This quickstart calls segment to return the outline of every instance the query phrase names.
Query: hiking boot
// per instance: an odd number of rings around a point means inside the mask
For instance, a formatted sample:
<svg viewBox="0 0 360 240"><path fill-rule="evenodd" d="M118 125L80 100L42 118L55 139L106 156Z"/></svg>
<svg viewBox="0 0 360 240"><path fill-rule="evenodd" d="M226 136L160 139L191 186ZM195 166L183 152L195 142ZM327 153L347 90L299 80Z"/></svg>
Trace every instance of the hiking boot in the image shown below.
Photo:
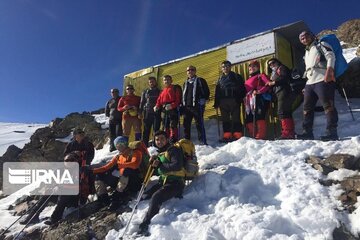
<svg viewBox="0 0 360 240"><path fill-rule="evenodd" d="M112 196L111 202L108 209L111 211L113 210L117 210L120 206L124 204L125 196L125 194L121 192L115 191L115 192Z"/></svg>
<svg viewBox="0 0 360 240"><path fill-rule="evenodd" d="M108 209L108 210L112 211L116 210L121 206L121 202L119 201L112 201L109 206Z"/></svg>
<svg viewBox="0 0 360 240"><path fill-rule="evenodd" d="M242 138L240 137L244 137L243 136L242 132L234 132L233 134L233 138L236 140Z"/></svg>
<svg viewBox="0 0 360 240"><path fill-rule="evenodd" d="M45 225L53 225L59 220L56 220L52 218L49 219L44 222Z"/></svg>
<svg viewBox="0 0 360 240"><path fill-rule="evenodd" d="M23 220L22 220L18 222L22 225L31 224L35 224L40 222L39 218L39 214L38 214L35 216L34 216L31 214L30 214Z"/></svg>
<svg viewBox="0 0 360 240"><path fill-rule="evenodd" d="M330 129L332 130L327 130L325 135L321 136L320 139L320 140L325 141L334 141L339 140L338 133L337 135L337 130L335 129Z"/></svg>
<svg viewBox="0 0 360 240"><path fill-rule="evenodd" d="M314 136L312 132L304 132L301 134L296 135L296 139L305 140L314 140Z"/></svg>
<svg viewBox="0 0 360 240"><path fill-rule="evenodd" d="M110 203L110 199L107 193L105 194L103 194L98 196L98 201L97 199L99 206L100 207L104 207L109 205Z"/></svg>
<svg viewBox="0 0 360 240"><path fill-rule="evenodd" d="M140 224L139 227L139 231L138 229L137 234L144 236L150 236L149 228L149 224L148 224L144 222Z"/></svg>

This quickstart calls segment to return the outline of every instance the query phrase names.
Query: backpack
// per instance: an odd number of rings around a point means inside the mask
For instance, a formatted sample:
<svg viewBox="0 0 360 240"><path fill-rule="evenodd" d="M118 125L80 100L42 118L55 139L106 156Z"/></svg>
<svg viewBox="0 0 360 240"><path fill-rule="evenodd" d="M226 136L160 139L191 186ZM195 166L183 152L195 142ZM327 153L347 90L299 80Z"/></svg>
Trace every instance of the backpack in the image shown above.
<svg viewBox="0 0 360 240"><path fill-rule="evenodd" d="M186 139L181 139L175 143L174 146L182 150L184 157L184 164L185 180L192 180L198 175L199 169L199 168L195 151L195 147L193 143L190 140Z"/></svg>
<svg viewBox="0 0 360 240"><path fill-rule="evenodd" d="M91 194L95 194L96 193L95 186L95 178L91 170L89 170L85 168L86 164L86 161L84 152L82 152L81 155L81 165L79 175L79 192L80 202L81 204L85 204L89 195Z"/></svg>
<svg viewBox="0 0 360 240"><path fill-rule="evenodd" d="M129 157L131 159L134 150L138 150L141 151L142 155L142 157L141 162L139 167L140 177L142 179L144 179L145 176L149 167L149 163L150 155L148 151L146 146L143 141L132 141L131 143L130 141L128 146L131 150L131 154L130 152Z"/></svg>
<svg viewBox="0 0 360 240"><path fill-rule="evenodd" d="M80 171L80 175L79 190L80 200L81 204L85 204L88 198L88 196L96 193L95 186L95 178L93 174L92 175L92 171L86 170L83 168L81 168Z"/></svg>
<svg viewBox="0 0 360 240"><path fill-rule="evenodd" d="M178 92L180 92L180 105L182 102L182 90L181 86L177 84L173 84L173 89L175 93Z"/></svg>
<svg viewBox="0 0 360 240"><path fill-rule="evenodd" d="M348 67L347 61L345 59L342 52L342 48L339 40L336 36L335 34L328 34L323 36L318 40L318 44L316 44L317 50L321 53L322 57L321 59L325 60L324 53L321 48L321 42L325 42L329 44L331 46L334 53L336 59L335 64L334 70L335 74L335 78L339 77L345 72Z"/></svg>

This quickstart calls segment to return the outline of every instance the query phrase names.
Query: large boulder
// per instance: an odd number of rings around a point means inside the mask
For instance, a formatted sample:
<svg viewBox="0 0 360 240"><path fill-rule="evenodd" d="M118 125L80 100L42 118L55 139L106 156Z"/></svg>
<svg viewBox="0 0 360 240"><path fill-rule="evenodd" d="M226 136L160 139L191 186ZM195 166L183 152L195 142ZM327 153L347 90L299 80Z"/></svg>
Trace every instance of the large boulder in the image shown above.
<svg viewBox="0 0 360 240"><path fill-rule="evenodd" d="M22 151L21 149L14 145L10 145L7 150L1 158L0 156L0 189L2 188L2 184L3 178L2 174L3 172L3 164L6 162L16 162L18 159L18 157Z"/></svg>
<svg viewBox="0 0 360 240"><path fill-rule="evenodd" d="M339 93L344 97L343 88L342 90L343 87L345 91L348 98L360 98L360 57L355 57L355 58L351 60L348 64L348 68L338 81L340 85Z"/></svg>

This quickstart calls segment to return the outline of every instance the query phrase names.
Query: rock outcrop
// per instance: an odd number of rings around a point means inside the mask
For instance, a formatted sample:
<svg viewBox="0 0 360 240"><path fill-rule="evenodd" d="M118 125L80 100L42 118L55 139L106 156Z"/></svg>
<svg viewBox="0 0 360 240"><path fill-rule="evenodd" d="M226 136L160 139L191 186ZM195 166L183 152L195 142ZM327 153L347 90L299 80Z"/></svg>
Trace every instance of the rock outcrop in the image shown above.
<svg viewBox="0 0 360 240"><path fill-rule="evenodd" d="M0 177L0 188L2 188L2 167L4 162L46 162L63 161L63 155L67 142L62 139L67 138L71 135L74 128L81 128L85 131L86 135L93 143L96 149L101 149L107 140L107 131L101 128L101 124L95 121L93 116L88 113L72 113L63 118L56 118L46 127L37 129L30 139L30 142L25 145L23 149L20 149L13 145L9 147L4 155L0 159L0 168L1 172Z"/></svg>

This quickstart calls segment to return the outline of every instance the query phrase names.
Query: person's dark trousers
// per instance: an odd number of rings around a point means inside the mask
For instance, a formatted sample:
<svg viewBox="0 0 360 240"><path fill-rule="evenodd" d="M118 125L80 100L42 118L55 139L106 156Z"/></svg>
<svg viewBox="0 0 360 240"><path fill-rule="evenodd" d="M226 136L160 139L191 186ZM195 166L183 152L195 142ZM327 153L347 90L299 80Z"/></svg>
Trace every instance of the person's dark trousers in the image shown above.
<svg viewBox="0 0 360 240"><path fill-rule="evenodd" d="M178 140L178 132L179 114L178 109L174 109L172 110L166 111L164 112L164 116L163 123L164 129L167 133L169 135L170 139L171 142L174 143Z"/></svg>
<svg viewBox="0 0 360 240"><path fill-rule="evenodd" d="M130 178L127 186L124 191L125 192L129 191L131 192L135 192L139 191L141 187L142 181L139 176L140 176L140 174L139 169L135 169L127 168L123 170L123 176Z"/></svg>
<svg viewBox="0 0 360 240"><path fill-rule="evenodd" d="M52 223L53 222L55 222L61 219L64 211L66 207L77 207L78 205L79 196L77 195L60 195L58 198L57 204L54 211L51 216Z"/></svg>
<svg viewBox="0 0 360 240"><path fill-rule="evenodd" d="M334 97L336 85L335 82L328 83L324 82L320 82L318 83L305 86L304 99L304 103L303 108L304 114L303 129L305 133L312 133L314 117L314 111L316 103L318 99L324 108L327 121L326 131L332 131L337 128L338 114L334 104Z"/></svg>
<svg viewBox="0 0 360 240"><path fill-rule="evenodd" d="M219 106L222 120L223 128L223 132L242 132L242 125L240 119L240 103L239 103L233 98L229 98L227 99L221 99L220 102Z"/></svg>
<svg viewBox="0 0 360 240"><path fill-rule="evenodd" d="M159 183L153 186L147 193L152 193L152 196L149 204L149 208L142 222L142 225L149 225L151 220L159 211L162 204L163 203L168 200L175 197L179 197L182 195L184 187L185 187L184 183L181 181L173 181L171 182L169 181L162 185L159 186Z"/></svg>
<svg viewBox="0 0 360 240"><path fill-rule="evenodd" d="M144 125L143 132L143 142L148 146L149 139L151 130L152 128L154 133L158 131L160 128L161 120L161 116L159 112L151 113L147 113L146 111L143 121L143 127Z"/></svg>
<svg viewBox="0 0 360 240"><path fill-rule="evenodd" d="M202 114L201 114L199 106L195 106L197 107L184 107L183 120L184 134L184 138L191 140L191 125L193 118L194 118L198 135L198 140L204 142L206 142L206 138L205 140L203 134L203 125L202 127L203 118Z"/></svg>
<svg viewBox="0 0 360 240"><path fill-rule="evenodd" d="M279 119L285 119L292 118L292 105L296 98L296 94L293 94L289 91L285 89L283 89L276 93L277 103L277 111Z"/></svg>
<svg viewBox="0 0 360 240"><path fill-rule="evenodd" d="M114 142L115 138L122 135L123 134L122 125L121 121L117 122L110 122L109 125L110 143L110 151L112 151L116 150L116 149L113 142Z"/></svg>

